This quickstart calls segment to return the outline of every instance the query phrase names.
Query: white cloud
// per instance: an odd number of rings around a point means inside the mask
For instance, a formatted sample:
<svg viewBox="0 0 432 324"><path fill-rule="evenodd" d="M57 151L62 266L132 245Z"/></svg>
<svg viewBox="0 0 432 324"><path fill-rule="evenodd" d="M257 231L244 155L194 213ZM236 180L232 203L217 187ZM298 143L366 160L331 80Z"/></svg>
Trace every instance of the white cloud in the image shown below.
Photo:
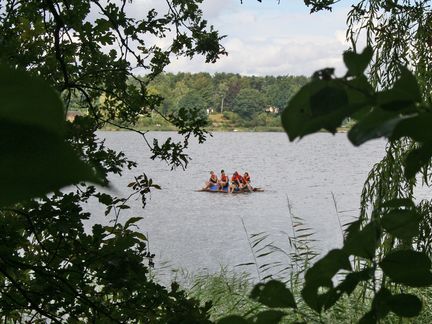
<svg viewBox="0 0 432 324"><path fill-rule="evenodd" d="M346 34L346 31L344 30L336 30L335 32L335 36L338 41L342 44L344 45L348 45Z"/></svg>
<svg viewBox="0 0 432 324"><path fill-rule="evenodd" d="M232 11L235 6L235 2L234 4L232 0L205 0L202 4L202 10L205 17L207 19L211 20L216 18L222 15L227 12Z"/></svg>
<svg viewBox="0 0 432 324"><path fill-rule="evenodd" d="M289 37L283 40L260 42L246 42L239 39L231 39L225 45L230 54L226 57L222 57L216 64L206 64L202 63L202 58L197 58L190 60L183 58L174 61L167 69L172 72L179 71L190 72L207 71L212 73L217 72L230 72L251 75L296 75L300 74L309 75L316 70L328 67L336 67L338 71L343 70L342 66L341 54L346 48L336 40L324 38L309 39Z"/></svg>
<svg viewBox="0 0 432 324"><path fill-rule="evenodd" d="M202 7L204 14L210 25L214 25L221 35L226 34L223 44L230 55L222 57L216 64L204 64L204 57L197 57L192 60L185 58L173 58L171 64L167 67L167 71L174 72L228 72L252 75L300 75L309 75L316 70L328 67L335 67L338 74L343 73L342 54L349 46L345 39L345 22L348 8L340 8L334 11L310 15L307 8L297 5L293 8L289 1L272 4L261 4L256 1L248 0L248 5L240 5L240 0L205 0ZM153 6L157 6L162 11L164 1L158 0L138 0L133 2L131 10L137 15L146 13ZM167 40L159 40L157 44L167 46Z"/></svg>

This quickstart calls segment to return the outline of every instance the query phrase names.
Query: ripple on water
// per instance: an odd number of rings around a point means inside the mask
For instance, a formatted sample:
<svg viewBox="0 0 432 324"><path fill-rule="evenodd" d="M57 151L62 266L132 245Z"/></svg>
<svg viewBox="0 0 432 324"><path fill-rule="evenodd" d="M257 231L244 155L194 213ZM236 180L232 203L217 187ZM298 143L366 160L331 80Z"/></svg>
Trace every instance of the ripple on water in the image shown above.
<svg viewBox="0 0 432 324"><path fill-rule="evenodd" d="M132 209L127 211L124 216L145 216L144 220L139 223L140 229L149 236L151 248L160 262L167 261L173 268L185 268L192 272L206 268L215 272L223 265L234 266L240 263L252 261L250 249L241 220L242 218L249 234L263 232L271 234L282 248L289 249L286 236L281 235L281 231L292 232L287 199L291 203L293 213L302 218L316 233L316 249L323 253L341 243L340 229L331 192L333 193L340 211L352 210L339 214L343 221L351 220L359 205L359 196L368 172L374 163L381 159L384 153L385 142L380 140L369 142L359 148L353 147L348 141L345 134L332 135L323 133L315 134L295 143L290 143L284 133L216 133L203 145L192 143L189 152L192 159L186 171L179 169L171 172L169 167L160 162L149 160L150 153L139 135L128 132L100 132L100 136L106 138L106 145L114 149L124 151L130 159L139 162L139 169L124 172L123 177L114 177L112 183L118 193L128 194L126 186L133 179L133 175L144 172L164 189L153 192L146 208L142 210L138 201L132 202ZM263 187L266 191L262 193L235 195L212 194L193 191L203 186L210 170L218 172L223 168L231 175L234 171L248 171L255 186ZM91 222L107 222L101 211L95 204L88 207L95 215ZM179 138L174 132L150 133L150 137L163 138L169 136Z"/></svg>

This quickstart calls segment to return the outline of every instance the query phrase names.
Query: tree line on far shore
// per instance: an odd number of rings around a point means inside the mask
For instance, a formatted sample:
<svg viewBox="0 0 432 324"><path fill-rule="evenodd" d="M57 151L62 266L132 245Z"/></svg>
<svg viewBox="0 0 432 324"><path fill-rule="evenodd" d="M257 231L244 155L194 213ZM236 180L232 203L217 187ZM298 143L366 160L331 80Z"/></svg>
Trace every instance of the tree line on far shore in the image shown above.
<svg viewBox="0 0 432 324"><path fill-rule="evenodd" d="M304 85L308 82L308 78L304 76L246 76L230 73L217 73L213 75L202 72L200 73L163 73L150 83L148 90L150 94L157 94L164 98L160 108L162 113L172 113L181 107L188 106L210 113L229 111L236 113L242 118L250 120L260 113L267 111L272 113L279 114L287 104L289 99Z"/></svg>
<svg viewBox="0 0 432 324"><path fill-rule="evenodd" d="M208 125L217 128L255 127L259 126L280 127L280 114L287 104L290 98L303 86L308 82L309 78L302 76L247 76L231 73L217 73L213 75L205 72L195 73L162 73L149 83L147 90L149 95L155 95L163 98L157 110L164 115L176 114L181 108L196 111L208 121ZM161 116L153 111L149 116L143 116L139 122L139 126L148 127L155 126L170 127L169 123L164 120ZM74 110L80 110L79 98L74 99L72 105ZM139 76L139 80L145 80L145 76ZM131 78L132 83L137 82Z"/></svg>

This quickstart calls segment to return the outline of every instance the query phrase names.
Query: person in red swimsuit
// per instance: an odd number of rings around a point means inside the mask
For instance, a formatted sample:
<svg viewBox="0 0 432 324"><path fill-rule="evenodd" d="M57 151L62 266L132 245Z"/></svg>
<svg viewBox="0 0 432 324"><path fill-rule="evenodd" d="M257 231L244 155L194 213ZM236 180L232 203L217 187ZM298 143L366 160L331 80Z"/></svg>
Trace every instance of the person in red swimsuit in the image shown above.
<svg viewBox="0 0 432 324"><path fill-rule="evenodd" d="M231 183L229 187L229 193L233 193L231 192L240 190L241 187L240 188L240 184L241 186L239 177L240 176L237 171L235 171L231 178Z"/></svg>
<svg viewBox="0 0 432 324"><path fill-rule="evenodd" d="M226 191L224 190L228 189L229 183L229 177L226 175L224 170L221 170L221 174L219 182L219 190L222 191Z"/></svg>
<svg viewBox="0 0 432 324"><path fill-rule="evenodd" d="M245 172L243 176L244 183L243 184L243 188L246 188L251 191L255 191L254 190L250 183L251 181L251 180L250 176L248 172Z"/></svg>

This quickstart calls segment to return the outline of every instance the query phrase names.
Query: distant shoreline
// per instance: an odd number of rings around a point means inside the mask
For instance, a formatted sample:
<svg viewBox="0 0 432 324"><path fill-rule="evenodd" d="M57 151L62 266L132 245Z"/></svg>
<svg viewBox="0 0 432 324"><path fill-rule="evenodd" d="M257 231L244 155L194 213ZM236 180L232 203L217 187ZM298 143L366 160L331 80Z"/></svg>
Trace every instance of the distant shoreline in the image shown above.
<svg viewBox="0 0 432 324"><path fill-rule="evenodd" d="M233 133L237 132L241 133L252 132L285 132L282 127L273 127L257 126L259 127L247 128L243 127L233 128L220 128L210 127L205 129L210 132L233 132ZM141 128L137 127L136 130L141 131L162 132L173 131L178 131L178 129L174 127L165 126L157 127L154 126L152 127ZM103 131L128 131L128 129L123 129L119 127L111 126L107 126L101 129ZM337 129L337 133L347 133L350 128L348 127L340 127ZM326 130L322 130L322 132L327 132Z"/></svg>

